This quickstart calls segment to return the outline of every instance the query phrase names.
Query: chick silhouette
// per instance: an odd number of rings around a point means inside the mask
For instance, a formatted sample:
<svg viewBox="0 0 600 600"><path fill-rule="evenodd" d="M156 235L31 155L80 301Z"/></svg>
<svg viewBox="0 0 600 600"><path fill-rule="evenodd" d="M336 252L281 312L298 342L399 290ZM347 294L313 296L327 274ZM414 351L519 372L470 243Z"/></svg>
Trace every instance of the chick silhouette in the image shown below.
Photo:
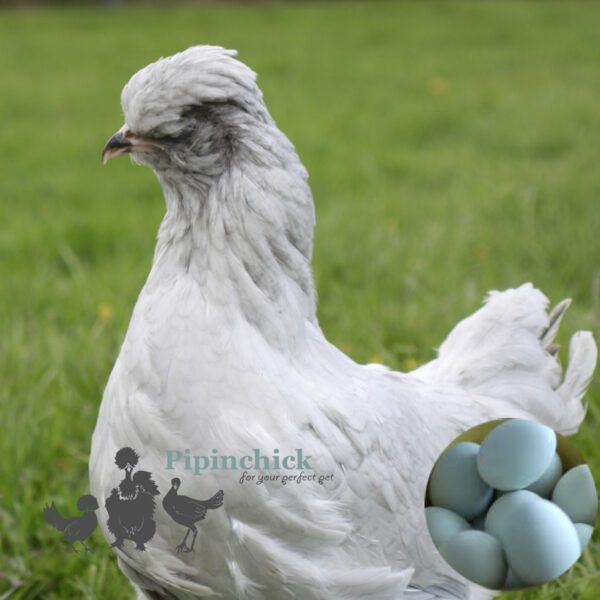
<svg viewBox="0 0 600 600"><path fill-rule="evenodd" d="M165 510L175 522L188 528L187 529L184 539L176 548L177 552L193 552L195 542L197 535L197 530L195 523L204 519L208 510L221 507L223 503L224 491L220 490L208 500L198 500L185 496L178 495L178 490L181 484L181 480L178 477L171 480L172 487L163 499L163 506ZM186 542L191 531L193 535L191 544L188 548Z"/></svg>
<svg viewBox="0 0 600 600"><path fill-rule="evenodd" d="M63 537L70 545L72 549L76 552L75 542L79 541L86 551L90 551L89 547L84 543L87 538L91 536L97 525L97 518L94 511L100 507L95 497L91 495L81 495L77 502L77 508L85 514L77 517L63 517L58 511L54 503L49 506L46 504L43 510L43 516L45 521L53 527L63 533Z"/></svg>
<svg viewBox="0 0 600 600"><path fill-rule="evenodd" d="M137 549L141 551L145 550L145 544L155 535L156 525L154 518L155 503L154 496L161 494L153 480L150 472L138 470L132 477L132 472L139 460L138 454L131 447L126 447L119 450L115 456L115 462L117 466L125 471L125 476L118 487L112 489L110 496L106 499L105 506L109 516L107 523L108 529L116 537L111 547L121 548L125 539L134 541Z"/></svg>

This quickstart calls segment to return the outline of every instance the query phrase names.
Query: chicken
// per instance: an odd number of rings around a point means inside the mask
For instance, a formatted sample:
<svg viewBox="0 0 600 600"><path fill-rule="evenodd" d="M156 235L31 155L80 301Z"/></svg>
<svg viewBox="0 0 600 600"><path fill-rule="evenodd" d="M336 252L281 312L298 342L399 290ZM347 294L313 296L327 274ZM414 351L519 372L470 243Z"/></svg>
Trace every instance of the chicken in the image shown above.
<svg viewBox="0 0 600 600"><path fill-rule="evenodd" d="M105 506L109 516L107 523L108 530L116 537L111 547L122 548L124 540L128 539L135 542L137 550L144 551L146 543L153 537L156 527L154 519L155 502L154 496L161 494L148 471L138 471L132 476L132 470L137 464L139 457L132 448L126 447L121 449L116 453L115 462L119 468L125 470L125 477L106 499Z"/></svg>
<svg viewBox="0 0 600 600"><path fill-rule="evenodd" d="M552 344L566 303L549 315L545 296L529 284L489 295L483 308L456 325L432 362L410 373L394 372L381 365L359 365L327 341L318 324L311 266L314 208L306 172L289 140L276 126L265 105L253 72L222 48L199 46L153 63L132 76L121 96L126 123L104 146L104 161L124 154L152 169L163 189L166 205L150 274L138 298L123 345L105 390L92 442L90 473L92 491L101 499L110 491L111 453L126 444L137 448L161 487L168 486L172 475L164 466L168 449L186 448L205 453L213 449L242 454L253 448L270 455L277 448L282 456L302 450L315 473L331 476L324 484L308 481L298 485L243 485L236 471L208 469L195 481L196 494L208 497L214 489L223 489L228 501L204 526L195 553L174 553L178 538L168 514L157 512L157 532L143 555L116 548L120 567L139 589L140 597L185 599L218 596L224 599L369 599L489 598L493 593L468 582L444 563L427 533L423 503L427 479L437 456L461 431L487 420L512 417L534 418L565 434L575 432L585 416L582 399L596 363L596 345L590 333L577 333L571 342L569 366L563 378Z"/></svg>
<svg viewBox="0 0 600 600"><path fill-rule="evenodd" d="M182 481L178 478L173 478L171 482L172 487L163 499L163 507L176 523L184 525L187 529L184 539L175 549L179 552L193 552L195 542L197 535L197 529L195 523L204 519L208 510L220 508L223 504L223 500L224 492L220 490L208 500L198 500L185 496L178 495L178 490ZM188 536L191 531L193 534L191 545L188 547L186 543Z"/></svg>
<svg viewBox="0 0 600 600"><path fill-rule="evenodd" d="M53 501L51 506L46 505L43 511L44 520L53 527L63 533L63 538L71 545L72 549L76 551L75 542L79 541L86 551L90 551L89 547L85 544L85 540L90 537L96 528L97 524L97 519L94 511L99 508L98 503L95 497L91 495L81 495L77 502L77 509L85 513L82 516L66 518L61 516Z"/></svg>

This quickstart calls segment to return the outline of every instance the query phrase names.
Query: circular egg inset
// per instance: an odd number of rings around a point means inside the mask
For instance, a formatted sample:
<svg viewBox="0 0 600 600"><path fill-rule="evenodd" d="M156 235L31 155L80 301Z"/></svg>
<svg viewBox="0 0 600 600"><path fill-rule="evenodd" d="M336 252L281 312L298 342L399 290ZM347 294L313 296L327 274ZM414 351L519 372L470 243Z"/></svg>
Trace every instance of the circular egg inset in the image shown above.
<svg viewBox="0 0 600 600"><path fill-rule="evenodd" d="M482 479L491 487L504 491L522 489L532 484L542 477L548 469L555 454L557 445L556 435L553 430L537 422L518 419L511 419L495 427L483 440L477 459L477 466Z"/></svg>
<svg viewBox="0 0 600 600"><path fill-rule="evenodd" d="M464 577L477 584L492 589L514 590L544 584L562 575L574 564L590 541L598 509L598 498L591 472L576 448L563 436L538 423L521 419L504 419L480 424L459 436L442 454L431 471L425 496L425 515L431 537L443 559Z"/></svg>
<svg viewBox="0 0 600 600"><path fill-rule="evenodd" d="M440 552L446 561L458 572L471 581L490 589L500 589L505 581L507 572L507 566L501 544L492 536L482 531L472 530L460 532L440 547Z"/></svg>
<svg viewBox="0 0 600 600"><path fill-rule="evenodd" d="M429 532L435 545L439 547L459 532L471 529L470 524L462 517L456 513L444 508L435 506L426 508L426 520Z"/></svg>
<svg viewBox="0 0 600 600"><path fill-rule="evenodd" d="M590 468L584 464L575 467L566 472L557 483L552 495L552 501L563 509L573 522L584 523L593 526L596 519L598 508L598 499L592 474Z"/></svg>
<svg viewBox="0 0 600 600"><path fill-rule="evenodd" d="M580 541L576 529L566 514L555 504L532 493L533 499L519 504L511 513L512 521L508 531L503 531L502 542L509 566L520 580L529 585L542 584L559 576L572 566L581 554Z"/></svg>
<svg viewBox="0 0 600 600"><path fill-rule="evenodd" d="M479 450L479 445L471 442L461 442L444 452L434 467L431 476L429 486L429 492L432 504L455 512L467 520L473 519L486 509L493 495L493 489L485 483L480 476L477 469L477 457Z"/></svg>

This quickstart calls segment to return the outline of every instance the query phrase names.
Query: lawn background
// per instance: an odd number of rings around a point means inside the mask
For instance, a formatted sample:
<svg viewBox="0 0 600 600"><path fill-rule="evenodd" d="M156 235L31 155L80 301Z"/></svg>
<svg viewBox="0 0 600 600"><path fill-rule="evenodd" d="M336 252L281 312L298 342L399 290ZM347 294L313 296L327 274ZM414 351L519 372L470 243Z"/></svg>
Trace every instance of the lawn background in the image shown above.
<svg viewBox="0 0 600 600"><path fill-rule="evenodd" d="M165 209L153 174L122 159L102 168L99 158L104 141L122 125L119 91L132 73L153 60L199 42L238 48L242 59L258 71L269 108L281 128L291 137L309 171L317 209L314 268L320 298L319 318L328 338L357 360L382 362L407 370L434 357L434 348L459 319L477 308L487 289L510 287L531 279L555 302L568 295L575 300L559 335L564 345L575 329L599 330L600 314L600 42L600 5L582 2L389 3L368 2L274 6L109 10L45 9L0 12L0 456L0 598L129 598L126 583L99 531L92 538L94 554L73 554L40 516L44 503L53 499L61 512L73 512L77 496L86 492L89 443L101 395L151 260L156 230ZM597 532L579 564L563 578L537 592L506 594L503 598L592 599L599 597L600 539ZM575 440L600 482L600 378L591 385L589 416Z"/></svg>

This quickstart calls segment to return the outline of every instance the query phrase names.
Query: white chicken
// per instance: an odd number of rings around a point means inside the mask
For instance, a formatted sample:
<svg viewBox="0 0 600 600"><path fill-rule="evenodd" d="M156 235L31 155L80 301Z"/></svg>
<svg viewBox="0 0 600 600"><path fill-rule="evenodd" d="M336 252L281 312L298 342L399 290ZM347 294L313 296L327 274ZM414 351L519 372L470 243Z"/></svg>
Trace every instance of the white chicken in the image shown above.
<svg viewBox="0 0 600 600"><path fill-rule="evenodd" d="M585 414L582 398L596 363L596 347L590 332L577 333L571 341L569 366L563 379L552 342L568 303L562 303L548 316L546 297L528 284L512 290L491 293L483 307L454 328L434 361L410 373L393 372L382 366L357 364L327 341L317 323L311 261L314 208L305 170L292 145L270 117L252 71L234 58L235 51L201 45L151 64L135 74L122 91L122 103L126 124L106 143L104 160L125 154L153 169L164 191L166 206L150 275L137 301L123 346L106 387L92 442L90 466L91 490L102 508L101 525L108 540L104 502L120 478L113 461L117 449L130 447L140 454L140 467L150 471L164 496L174 473L164 467L167 449L190 449L193 454L242 455L255 448L267 453L304 451L316 473L334 475L329 482L294 485L240 483L240 471L208 469L200 476L184 475L191 496L206 498L223 489L225 504L201 522L194 553L174 552L182 532L164 511L156 510L157 533L141 553L133 547L115 548L121 568L136 586L141 598L180 599L212 597L255 600L486 598L494 593L467 582L442 560L426 530L423 502L428 475L439 453L459 433L480 422L503 417L532 417L567 435L577 430Z"/></svg>

